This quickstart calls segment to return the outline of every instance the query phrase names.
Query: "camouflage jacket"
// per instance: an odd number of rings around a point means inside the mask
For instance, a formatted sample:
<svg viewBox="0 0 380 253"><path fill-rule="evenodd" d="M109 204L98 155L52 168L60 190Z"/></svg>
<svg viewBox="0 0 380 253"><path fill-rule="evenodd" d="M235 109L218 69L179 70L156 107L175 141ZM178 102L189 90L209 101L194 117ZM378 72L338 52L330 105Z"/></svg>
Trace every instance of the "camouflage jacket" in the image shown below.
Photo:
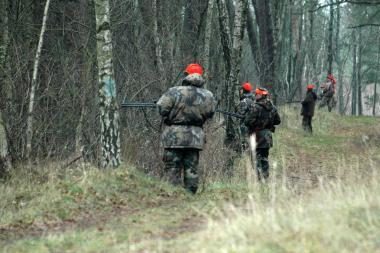
<svg viewBox="0 0 380 253"><path fill-rule="evenodd" d="M198 74L187 75L183 81L181 86L172 87L164 94L162 96L157 103L160 115L162 116L165 124L165 128L162 134L161 138L164 148L189 148L202 149L204 144L205 139L203 129L203 125L207 119L211 118L214 115L216 103L213 94L208 90L201 88L204 83L204 79Z"/></svg>
<svg viewBox="0 0 380 253"><path fill-rule="evenodd" d="M256 134L257 148L269 148L273 146L272 133L274 130L274 126L280 124L281 120L279 115L277 109L269 99L262 99L255 102L250 108L244 120L244 124L248 127L250 134Z"/></svg>
<svg viewBox="0 0 380 253"><path fill-rule="evenodd" d="M240 102L237 107L236 110L237 113L243 116L245 116L247 112L248 112L250 107L251 107L254 102L254 98L252 93L244 93L241 98Z"/></svg>
<svg viewBox="0 0 380 253"><path fill-rule="evenodd" d="M327 97L331 97L334 96L335 92L335 86L331 81L327 81L327 82L321 85L322 95L323 96Z"/></svg>

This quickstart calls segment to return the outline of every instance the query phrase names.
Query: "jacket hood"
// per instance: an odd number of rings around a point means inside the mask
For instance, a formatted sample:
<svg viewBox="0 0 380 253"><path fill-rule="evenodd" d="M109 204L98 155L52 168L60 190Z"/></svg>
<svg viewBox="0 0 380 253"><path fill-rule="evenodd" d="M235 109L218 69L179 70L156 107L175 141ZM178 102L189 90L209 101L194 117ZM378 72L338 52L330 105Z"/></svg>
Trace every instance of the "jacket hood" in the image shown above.
<svg viewBox="0 0 380 253"><path fill-rule="evenodd" d="M187 76L183 79L182 85L185 85L183 86L189 85L197 87L202 87L204 85L205 81L203 77L201 75L197 74L191 74Z"/></svg>

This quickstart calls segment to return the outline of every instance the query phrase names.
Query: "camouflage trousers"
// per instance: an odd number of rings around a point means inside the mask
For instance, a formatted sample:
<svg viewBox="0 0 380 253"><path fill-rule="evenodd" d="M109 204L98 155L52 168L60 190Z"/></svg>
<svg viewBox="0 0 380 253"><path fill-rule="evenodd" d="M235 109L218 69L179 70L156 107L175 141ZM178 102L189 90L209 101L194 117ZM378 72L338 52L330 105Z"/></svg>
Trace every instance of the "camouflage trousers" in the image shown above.
<svg viewBox="0 0 380 253"><path fill-rule="evenodd" d="M331 112L334 107L335 109L336 103L335 96L323 96L321 101L319 105L319 108L321 108L327 105L329 113L330 112Z"/></svg>
<svg viewBox="0 0 380 253"><path fill-rule="evenodd" d="M198 175L199 153L200 149L194 149L190 148L188 149L184 148L180 149L168 149L170 148L164 150L163 160L165 165L166 180L175 185L184 185L185 189L193 193L196 193L198 186Z"/></svg>
<svg viewBox="0 0 380 253"><path fill-rule="evenodd" d="M312 116L303 116L302 122L302 126L305 131L309 133L312 133Z"/></svg>
<svg viewBox="0 0 380 253"><path fill-rule="evenodd" d="M269 176L269 159L268 161L269 153L269 148L256 148L256 167L258 179L260 182L262 179L266 180Z"/></svg>

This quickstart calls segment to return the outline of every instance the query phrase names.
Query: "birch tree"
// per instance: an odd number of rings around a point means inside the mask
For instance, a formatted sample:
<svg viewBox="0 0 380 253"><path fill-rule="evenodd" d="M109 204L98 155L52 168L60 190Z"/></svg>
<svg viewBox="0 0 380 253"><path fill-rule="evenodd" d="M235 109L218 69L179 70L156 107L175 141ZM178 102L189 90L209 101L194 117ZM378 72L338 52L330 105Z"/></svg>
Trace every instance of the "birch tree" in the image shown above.
<svg viewBox="0 0 380 253"><path fill-rule="evenodd" d="M375 80L374 89L373 102L372 115L375 116L376 116L376 112L377 96L377 89L378 79L380 68L380 30L379 28L378 43L377 61L376 70Z"/></svg>
<svg viewBox="0 0 380 253"><path fill-rule="evenodd" d="M26 157L28 160L28 164L31 165L31 154L32 149L33 127L33 120L35 93L37 85L38 68L40 60L41 52L43 46L44 36L46 28L46 25L50 3L50 0L46 0L42 24L40 34L39 40L34 61L33 73L29 97L28 115L27 119L26 140Z"/></svg>
<svg viewBox="0 0 380 253"><path fill-rule="evenodd" d="M362 99L362 77L361 73L362 65L362 54L363 50L362 41L362 31L360 27L359 30L358 49L357 55L358 54L357 66L356 70L357 72L356 76L357 84L357 95L358 111L358 115L362 115L363 114Z"/></svg>
<svg viewBox="0 0 380 253"><path fill-rule="evenodd" d="M207 15L206 19L207 18L205 30L204 49L203 57L203 61L202 61L205 72L204 76L208 79L210 71L210 47L211 41L212 27L213 13L215 0L208 0ZM205 88L208 88L208 82L206 82L206 84Z"/></svg>
<svg viewBox="0 0 380 253"><path fill-rule="evenodd" d="M239 79L238 79L240 71L242 48L242 42L244 35L244 31L246 23L246 13L248 6L247 0L242 0L236 1L233 28L232 35L229 28L229 19L225 0L218 0L219 20L224 59L225 66L226 80L223 95L224 93L223 100L227 102L227 110L232 111L237 93L236 92L239 85ZM233 122L231 118L227 118L226 139L227 144L234 142L236 134L233 126Z"/></svg>
<svg viewBox="0 0 380 253"><path fill-rule="evenodd" d="M333 1L331 0L330 3L330 13L329 24L328 43L328 50L327 54L328 68L328 74L332 74L332 68L333 60L333 26L334 14L333 5Z"/></svg>
<svg viewBox="0 0 380 253"><path fill-rule="evenodd" d="M273 93L273 97L276 102L276 88L277 84L275 78L277 72L276 69L275 55L276 53L276 46L274 34L274 26L273 22L275 18L273 17L271 7L271 1L263 0L251 0L254 7L256 20L259 30L258 36L258 40L260 47L260 57L262 58L260 68L260 79L261 85L269 89Z"/></svg>
<svg viewBox="0 0 380 253"><path fill-rule="evenodd" d="M8 141L6 131L6 126L4 118L3 109L4 111L7 101L7 91L9 87L6 82L6 71L8 70L8 66L7 55L9 43L8 26L8 10L6 7L8 3L7 0L0 0L0 63L0 176L7 170L11 169L11 163L9 158Z"/></svg>
<svg viewBox="0 0 380 253"><path fill-rule="evenodd" d="M152 0L153 23L153 32L155 48L156 60L157 64L157 68L160 74L164 74L164 66L162 58L162 49L161 42L159 34L159 29L158 20L159 18L157 4L157 0Z"/></svg>
<svg viewBox="0 0 380 253"><path fill-rule="evenodd" d="M338 5L337 7L336 14L337 12L336 32L335 44L336 48L336 55L335 60L337 65L338 73L338 102L339 112L340 114L344 114L344 104L343 87L344 89L342 76L343 74L343 67L341 63L340 50L341 52L340 45L340 30L341 18L340 5Z"/></svg>
<svg viewBox="0 0 380 253"><path fill-rule="evenodd" d="M98 72L100 90L99 88L100 108L101 132L101 168L119 167L120 163L120 140L119 119L119 115L116 97L116 85L114 76L112 48L112 41L110 21L110 7L109 0L95 0L96 21L97 41L97 50Z"/></svg>
<svg viewBox="0 0 380 253"><path fill-rule="evenodd" d="M351 115L356 115L357 111L357 66L357 40L355 35L355 31L352 32L353 53L353 65L352 63L353 68L352 73L351 92L352 92L351 97Z"/></svg>

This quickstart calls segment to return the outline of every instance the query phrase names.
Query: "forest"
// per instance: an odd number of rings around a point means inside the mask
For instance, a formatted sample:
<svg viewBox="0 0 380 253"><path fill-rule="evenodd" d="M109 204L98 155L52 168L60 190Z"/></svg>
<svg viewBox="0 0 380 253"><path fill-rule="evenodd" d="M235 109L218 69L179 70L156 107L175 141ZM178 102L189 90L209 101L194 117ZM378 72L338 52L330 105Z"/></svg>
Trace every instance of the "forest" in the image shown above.
<svg viewBox="0 0 380 253"><path fill-rule="evenodd" d="M232 112L238 96L238 87L244 80L269 89L277 105L302 99L306 84L312 83L319 87L328 74L333 74L337 80L337 111L341 114L378 116L379 106L376 94L379 77L380 37L380 1L304 0L266 1L262 0L195 0L181 1L159 0L114 0L104 1L76 0L58 1L0 0L0 77L1 87L0 98L1 168L3 172L18 163L37 163L48 160L73 160L79 158L102 167L118 167L122 157L134 161L143 167L152 167L153 161L144 161L137 150L148 150L153 154L157 153L158 144L154 142L160 119L154 112L137 110L119 111L119 104L123 101L155 101L164 91L178 83L186 65L192 62L199 62L206 71L206 87L214 93L220 105ZM114 81L108 84L98 80L98 75L104 65ZM227 119L226 135L233 135L231 119ZM112 126L106 130L104 125L108 119ZM106 150L107 145L115 150Z"/></svg>
<svg viewBox="0 0 380 253"><path fill-rule="evenodd" d="M0 0L0 251L5 252L380 252L380 189L378 169L380 165L380 105L379 96L380 74L380 0ZM199 153L199 191L193 195L162 180L165 175L162 144L160 140L164 122L157 109L152 107L169 88L181 86L185 69L191 62L203 66L204 87L213 93L218 111L202 128L206 137L205 148ZM255 89L261 87L267 90L282 120L273 134L273 148L269 154L270 180L263 184L257 181L251 156L234 148L239 138L239 119L232 117L239 103L242 84L249 82ZM319 97L329 76L336 81L334 93L336 104L332 111L316 106L312 134L306 134L301 127L301 103L309 86L314 87ZM124 108L122 104L135 102L153 105L139 108Z"/></svg>

